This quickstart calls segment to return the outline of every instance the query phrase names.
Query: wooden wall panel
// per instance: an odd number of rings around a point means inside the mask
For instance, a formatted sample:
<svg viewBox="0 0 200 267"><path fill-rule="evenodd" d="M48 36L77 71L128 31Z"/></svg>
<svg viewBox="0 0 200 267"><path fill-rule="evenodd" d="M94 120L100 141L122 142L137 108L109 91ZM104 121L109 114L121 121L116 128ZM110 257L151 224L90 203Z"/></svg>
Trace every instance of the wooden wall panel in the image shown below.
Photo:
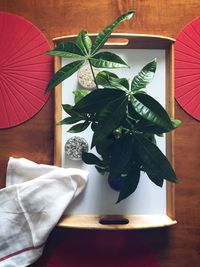
<svg viewBox="0 0 200 267"><path fill-rule="evenodd" d="M0 11L8 11L23 16L32 22L41 29L50 41L54 37L69 34L73 34L78 33L81 28L86 29L90 32L97 32L119 15L129 9L135 9L137 13L136 17L130 22L123 23L117 28L117 32L128 32L166 35L174 38L184 25L199 16L200 8L200 0L162 0L158 1L152 0L103 0L99 1L93 0L88 1L82 0L0 0ZM176 186L176 217L178 224L168 229L162 229L143 231L140 232L147 241L154 249L161 263L161 267L198 267L200 260L200 174L199 170L200 162L200 143L199 139L200 129L200 123L190 117L176 104L175 109L176 117L182 120L182 127L175 132L175 168L180 180L180 184ZM20 126L5 130L0 130L0 187L4 186L5 180L6 166L9 156L26 157L40 163L53 163L53 95L42 110L34 117ZM48 241L48 245L42 258L32 266L43 267L46 265L46 260L52 248L61 235L68 235L70 230L63 231L60 229L55 229ZM131 251L131 243L135 241L128 235L124 233L126 241L130 244ZM92 232L93 239L100 238L96 232ZM101 232L101 239L105 238L107 232ZM87 230L81 234L87 238ZM118 232L113 241L117 240Z"/></svg>

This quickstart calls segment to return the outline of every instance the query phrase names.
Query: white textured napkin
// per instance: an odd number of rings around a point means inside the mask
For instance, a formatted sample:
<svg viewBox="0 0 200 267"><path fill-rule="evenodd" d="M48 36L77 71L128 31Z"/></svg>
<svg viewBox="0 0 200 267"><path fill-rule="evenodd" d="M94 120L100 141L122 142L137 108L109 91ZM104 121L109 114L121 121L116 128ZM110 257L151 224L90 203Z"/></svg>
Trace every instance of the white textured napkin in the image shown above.
<svg viewBox="0 0 200 267"><path fill-rule="evenodd" d="M87 182L88 173L82 170L71 168L66 169L42 164L38 164L23 158L16 159L10 157L8 164L6 182L6 188L0 190L0 267L22 267L27 266L36 261L41 255L43 251L44 245L51 231L57 223L68 205L84 188Z"/></svg>

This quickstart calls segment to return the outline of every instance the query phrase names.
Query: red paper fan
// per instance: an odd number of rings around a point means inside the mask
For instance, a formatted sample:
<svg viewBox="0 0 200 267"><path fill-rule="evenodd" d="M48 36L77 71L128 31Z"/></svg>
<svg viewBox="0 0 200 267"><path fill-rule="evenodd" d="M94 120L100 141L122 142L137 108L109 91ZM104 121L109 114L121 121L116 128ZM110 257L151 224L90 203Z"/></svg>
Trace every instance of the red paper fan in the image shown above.
<svg viewBox="0 0 200 267"><path fill-rule="evenodd" d="M195 119L200 120L200 17L197 18L183 28L181 32L178 34L175 45L175 97L177 101L184 110Z"/></svg>
<svg viewBox="0 0 200 267"><path fill-rule="evenodd" d="M6 12L0 12L0 128L6 128L15 126L29 119L39 111L47 101L49 94L44 95L44 91L47 84L53 74L53 61L51 56L45 55L45 52L51 48L47 40L41 31L31 23L23 18Z"/></svg>

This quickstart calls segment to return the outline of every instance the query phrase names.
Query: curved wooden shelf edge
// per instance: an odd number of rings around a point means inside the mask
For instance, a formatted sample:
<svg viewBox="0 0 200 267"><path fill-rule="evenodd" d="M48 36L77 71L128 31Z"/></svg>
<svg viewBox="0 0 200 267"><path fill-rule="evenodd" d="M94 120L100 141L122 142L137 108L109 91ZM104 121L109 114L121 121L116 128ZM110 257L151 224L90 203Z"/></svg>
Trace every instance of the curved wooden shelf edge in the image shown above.
<svg viewBox="0 0 200 267"><path fill-rule="evenodd" d="M175 42L175 39L171 37L159 35L147 34L128 33L112 33L111 36L114 37L125 37L123 36L131 37L135 37L142 38L140 37L151 38L155 38L163 40L167 40L171 42ZM66 35L53 38L53 42L62 41L66 39L75 38L77 37L77 34L73 34L75 35ZM87 34L92 37L95 37L99 34L97 33L90 33L92 34Z"/></svg>
<svg viewBox="0 0 200 267"><path fill-rule="evenodd" d="M123 33L112 33L106 44L104 46L105 48L109 46L109 48L120 46L120 48L166 48L172 45L175 41L173 38L165 36L147 34L143 34ZM62 36L53 38L53 43L57 44L64 41L75 41L77 35L64 35L66 36ZM96 33L93 33L88 35L93 39L99 34Z"/></svg>
<svg viewBox="0 0 200 267"><path fill-rule="evenodd" d="M167 216L169 215L161 215L108 215L104 216L100 215L66 215L62 217L57 226L59 227L68 228L84 229L109 230L126 230L141 229L160 228L174 225L178 222ZM103 221L105 224L99 223Z"/></svg>

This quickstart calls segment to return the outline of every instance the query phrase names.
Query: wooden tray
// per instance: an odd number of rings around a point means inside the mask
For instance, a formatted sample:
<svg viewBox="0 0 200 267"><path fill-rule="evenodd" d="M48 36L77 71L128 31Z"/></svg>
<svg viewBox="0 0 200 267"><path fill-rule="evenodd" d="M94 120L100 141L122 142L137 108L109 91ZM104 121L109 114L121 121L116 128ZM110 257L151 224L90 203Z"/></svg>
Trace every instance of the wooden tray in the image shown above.
<svg viewBox="0 0 200 267"><path fill-rule="evenodd" d="M94 166L89 166L80 161L71 161L66 158L64 152L64 145L67 139L74 135L82 136L90 142L91 134L90 129L81 134L73 134L67 133L68 126L57 126L56 123L66 116L63 112L61 107L61 103L73 104L73 96L72 91L76 90L78 86L77 74L75 74L55 88L55 145L54 164L58 166L67 167L75 167L89 170L89 181L85 191L72 204L68 209L58 225L62 227L105 229L136 229L158 227L162 227L176 224L175 218L174 199L174 185L170 183L166 182L162 189L152 183L145 174L142 174L139 185L135 193L127 199L116 205L117 193L108 186L106 178L101 176L95 169ZM174 114L174 75L173 70L174 66L173 49L174 39L161 36L133 34L112 34L112 36L106 44L105 49L119 54L127 61L131 68L127 69L114 70L115 73L122 77L133 77L143 66L156 57L158 62L158 67L153 81L148 88L148 93L158 100L167 110L172 118ZM166 154L173 166L173 133L169 133L164 137L157 140L159 148ZM57 57L55 59L55 72L62 66L70 62L70 60ZM55 46L62 41L74 41L77 36L64 36L53 39ZM90 36L94 38L96 34Z"/></svg>

